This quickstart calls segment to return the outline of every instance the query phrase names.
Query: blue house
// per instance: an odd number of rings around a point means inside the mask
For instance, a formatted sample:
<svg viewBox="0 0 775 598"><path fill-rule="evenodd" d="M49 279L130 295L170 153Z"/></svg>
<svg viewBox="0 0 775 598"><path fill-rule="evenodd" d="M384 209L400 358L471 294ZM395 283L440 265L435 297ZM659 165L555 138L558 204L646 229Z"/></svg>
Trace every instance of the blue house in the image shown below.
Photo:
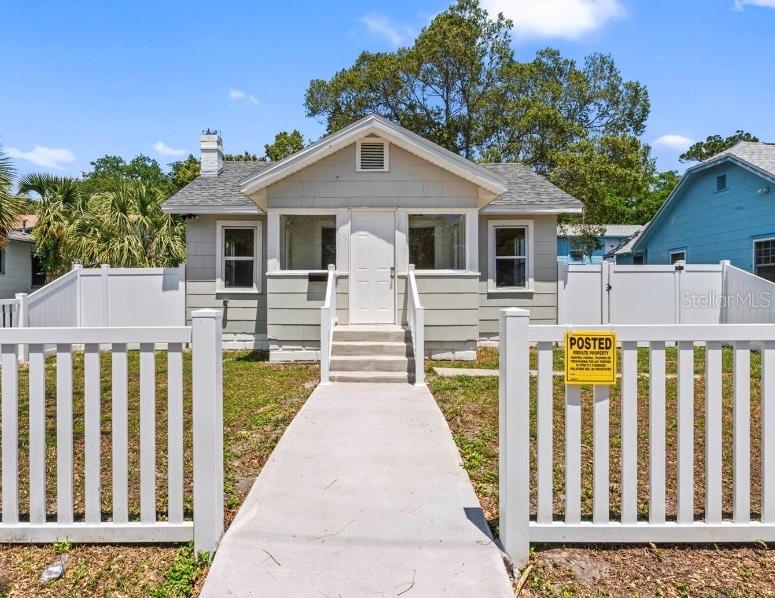
<svg viewBox="0 0 775 598"><path fill-rule="evenodd" d="M679 183L651 221L638 237L617 252L616 263L670 264L680 260L690 263L717 263L722 260L730 260L732 265L771 280L775 280L775 192L775 145L755 142L740 142L731 148L688 169Z"/></svg>
<svg viewBox="0 0 775 598"><path fill-rule="evenodd" d="M640 225L605 225L605 233L599 237L600 247L590 256L584 254L577 241L580 233L579 229L571 225L557 227L557 260L572 264L597 264L608 258L612 258L614 250L622 245L638 231L643 227Z"/></svg>

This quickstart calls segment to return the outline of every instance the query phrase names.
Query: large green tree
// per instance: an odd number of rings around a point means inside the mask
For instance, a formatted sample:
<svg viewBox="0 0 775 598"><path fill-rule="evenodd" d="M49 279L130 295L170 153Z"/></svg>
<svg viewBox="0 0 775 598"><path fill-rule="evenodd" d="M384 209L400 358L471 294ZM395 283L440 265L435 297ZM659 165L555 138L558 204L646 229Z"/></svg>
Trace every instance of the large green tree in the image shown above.
<svg viewBox="0 0 775 598"><path fill-rule="evenodd" d="M509 43L512 24L501 15L492 20L476 0L459 0L447 10L439 14L422 30L412 46L392 52L362 52L353 66L340 71L327 81L318 79L311 82L306 93L305 105L308 116L322 118L326 123L328 132L333 132L370 113L379 114L469 159L477 159L501 122L494 118L493 104L501 97L503 85L503 69L515 60Z"/></svg>
<svg viewBox="0 0 775 598"><path fill-rule="evenodd" d="M304 97L307 115L322 119L330 133L371 112L383 116L467 158L484 161L521 161L585 202L589 222L628 222L641 210L634 205L646 197L656 174L649 147L639 142L651 108L646 88L640 82L624 80L611 55L591 54L580 64L552 49L540 50L530 62L517 61L511 49L511 23L501 15L492 18L475 0L459 0L422 30L412 45L392 52L363 52L352 66L339 71L329 80L312 80Z"/></svg>
<svg viewBox="0 0 775 598"><path fill-rule="evenodd" d="M140 153L128 162L123 157L112 155L106 155L90 163L92 170L82 173L82 184L84 192L88 194L114 190L124 181L135 181L157 189L169 195L175 190L174 180L161 166L156 160Z"/></svg>
<svg viewBox="0 0 775 598"><path fill-rule="evenodd" d="M275 135L273 144L265 144L265 149L266 157L271 161L278 161L303 149L304 147L304 141L302 135L298 130L294 129L290 133L286 131L281 131Z"/></svg>
<svg viewBox="0 0 775 598"><path fill-rule="evenodd" d="M723 137L719 135L713 135L709 136L703 141L697 142L690 146L689 149L680 156L680 161L685 162L703 161L729 148L742 141L754 142L758 142L759 138L743 130L737 130L734 134L727 137Z"/></svg>

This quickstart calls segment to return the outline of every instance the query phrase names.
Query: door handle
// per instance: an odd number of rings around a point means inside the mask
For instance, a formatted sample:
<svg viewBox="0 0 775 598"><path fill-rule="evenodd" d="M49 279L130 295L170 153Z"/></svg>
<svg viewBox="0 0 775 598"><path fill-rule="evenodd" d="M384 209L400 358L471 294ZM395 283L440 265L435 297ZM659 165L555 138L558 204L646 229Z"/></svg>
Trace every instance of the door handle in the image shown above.
<svg viewBox="0 0 775 598"><path fill-rule="evenodd" d="M393 286L393 282L395 278L395 266L391 266L390 269L390 287L392 290Z"/></svg>

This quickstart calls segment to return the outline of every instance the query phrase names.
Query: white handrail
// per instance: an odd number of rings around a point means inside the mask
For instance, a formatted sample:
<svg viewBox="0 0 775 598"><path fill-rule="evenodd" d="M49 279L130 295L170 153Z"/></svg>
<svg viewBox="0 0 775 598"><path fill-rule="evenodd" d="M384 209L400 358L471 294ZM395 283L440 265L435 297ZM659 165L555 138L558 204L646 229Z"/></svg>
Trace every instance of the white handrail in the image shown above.
<svg viewBox="0 0 775 598"><path fill-rule="evenodd" d="M323 306L321 306L320 345L320 380L321 384L327 384L329 380L330 371L331 349L333 337L333 333L336 322L336 273L334 265L329 265L325 297Z"/></svg>
<svg viewBox="0 0 775 598"><path fill-rule="evenodd" d="M424 386L425 382L424 373L424 309L421 304L415 276L415 268L413 264L410 264L407 278L408 292L408 300L407 321L411 332L413 347L413 351L415 366L415 385Z"/></svg>

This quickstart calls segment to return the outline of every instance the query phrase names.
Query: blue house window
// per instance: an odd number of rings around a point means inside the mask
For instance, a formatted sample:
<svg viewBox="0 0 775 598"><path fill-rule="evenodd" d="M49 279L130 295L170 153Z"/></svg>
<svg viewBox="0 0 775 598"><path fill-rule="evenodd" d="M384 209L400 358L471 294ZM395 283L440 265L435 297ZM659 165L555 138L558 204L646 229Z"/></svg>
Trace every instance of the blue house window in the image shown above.
<svg viewBox="0 0 775 598"><path fill-rule="evenodd" d="M770 281L775 282L775 238L754 240L754 274Z"/></svg>
<svg viewBox="0 0 775 598"><path fill-rule="evenodd" d="M716 191L718 192L722 191L727 190L727 174L723 174L716 177Z"/></svg>

